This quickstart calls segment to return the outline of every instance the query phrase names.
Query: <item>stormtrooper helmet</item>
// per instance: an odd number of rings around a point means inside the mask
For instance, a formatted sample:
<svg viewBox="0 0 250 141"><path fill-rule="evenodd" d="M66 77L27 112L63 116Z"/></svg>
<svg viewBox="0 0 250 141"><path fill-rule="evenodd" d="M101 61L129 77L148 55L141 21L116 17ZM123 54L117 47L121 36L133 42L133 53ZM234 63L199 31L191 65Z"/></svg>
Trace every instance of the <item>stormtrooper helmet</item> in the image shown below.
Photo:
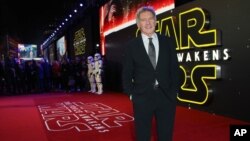
<svg viewBox="0 0 250 141"><path fill-rule="evenodd" d="M95 53L94 58L95 61L101 60L101 56L100 53Z"/></svg>
<svg viewBox="0 0 250 141"><path fill-rule="evenodd" d="M92 56L88 56L87 59L87 63L92 63L94 60Z"/></svg>

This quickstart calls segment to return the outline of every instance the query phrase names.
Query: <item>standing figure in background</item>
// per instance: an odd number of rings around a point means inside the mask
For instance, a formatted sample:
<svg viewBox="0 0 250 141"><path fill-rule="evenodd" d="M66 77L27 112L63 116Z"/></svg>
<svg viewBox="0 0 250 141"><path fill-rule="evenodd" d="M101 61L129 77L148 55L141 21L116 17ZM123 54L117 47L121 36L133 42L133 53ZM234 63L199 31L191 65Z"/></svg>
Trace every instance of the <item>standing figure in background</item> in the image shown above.
<svg viewBox="0 0 250 141"><path fill-rule="evenodd" d="M87 74L90 85L90 89L89 92L95 93L96 91L95 76L94 74L95 64L94 60L92 56L88 56L87 58L87 62L88 70Z"/></svg>
<svg viewBox="0 0 250 141"><path fill-rule="evenodd" d="M97 52L94 56L95 64L95 72L94 70L95 74L95 79L97 86L97 90L98 88L97 94L102 94L103 92L102 76L103 63L101 55L98 53Z"/></svg>

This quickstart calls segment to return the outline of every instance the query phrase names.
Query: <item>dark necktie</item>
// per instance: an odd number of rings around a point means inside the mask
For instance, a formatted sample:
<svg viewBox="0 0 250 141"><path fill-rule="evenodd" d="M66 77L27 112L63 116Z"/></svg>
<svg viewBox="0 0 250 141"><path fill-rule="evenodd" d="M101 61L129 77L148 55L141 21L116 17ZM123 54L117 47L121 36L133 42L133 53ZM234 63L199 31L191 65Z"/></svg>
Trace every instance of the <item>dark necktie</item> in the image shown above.
<svg viewBox="0 0 250 141"><path fill-rule="evenodd" d="M152 38L149 38L149 39L148 54L151 62L154 68L156 68L156 57L155 48L152 42Z"/></svg>

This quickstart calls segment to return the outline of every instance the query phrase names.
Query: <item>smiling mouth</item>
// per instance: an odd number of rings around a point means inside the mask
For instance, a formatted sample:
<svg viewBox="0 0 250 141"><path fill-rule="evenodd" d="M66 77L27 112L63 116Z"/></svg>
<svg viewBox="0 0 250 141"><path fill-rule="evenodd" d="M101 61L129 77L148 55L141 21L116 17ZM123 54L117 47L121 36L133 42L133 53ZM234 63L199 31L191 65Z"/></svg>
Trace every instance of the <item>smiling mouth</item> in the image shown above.
<svg viewBox="0 0 250 141"><path fill-rule="evenodd" d="M152 29L152 27L145 27L145 29Z"/></svg>

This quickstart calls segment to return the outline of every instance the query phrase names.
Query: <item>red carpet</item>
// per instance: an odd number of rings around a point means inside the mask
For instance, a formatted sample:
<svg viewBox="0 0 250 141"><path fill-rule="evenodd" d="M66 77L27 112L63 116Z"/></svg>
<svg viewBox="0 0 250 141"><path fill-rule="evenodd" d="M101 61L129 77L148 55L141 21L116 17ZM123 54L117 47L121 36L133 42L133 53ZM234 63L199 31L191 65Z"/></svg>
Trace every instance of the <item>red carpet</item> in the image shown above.
<svg viewBox="0 0 250 141"><path fill-rule="evenodd" d="M96 95L89 93L75 93L71 94L61 93L52 93L48 94L39 94L18 96L0 97L0 140L3 141L84 141L135 141L131 103L125 95L117 93L105 93L102 95ZM229 124L248 124L241 121L236 120L199 111L195 110L190 110L184 107L177 107L177 111L174 135L174 141L229 141ZM155 132L152 137L152 141L155 141Z"/></svg>

